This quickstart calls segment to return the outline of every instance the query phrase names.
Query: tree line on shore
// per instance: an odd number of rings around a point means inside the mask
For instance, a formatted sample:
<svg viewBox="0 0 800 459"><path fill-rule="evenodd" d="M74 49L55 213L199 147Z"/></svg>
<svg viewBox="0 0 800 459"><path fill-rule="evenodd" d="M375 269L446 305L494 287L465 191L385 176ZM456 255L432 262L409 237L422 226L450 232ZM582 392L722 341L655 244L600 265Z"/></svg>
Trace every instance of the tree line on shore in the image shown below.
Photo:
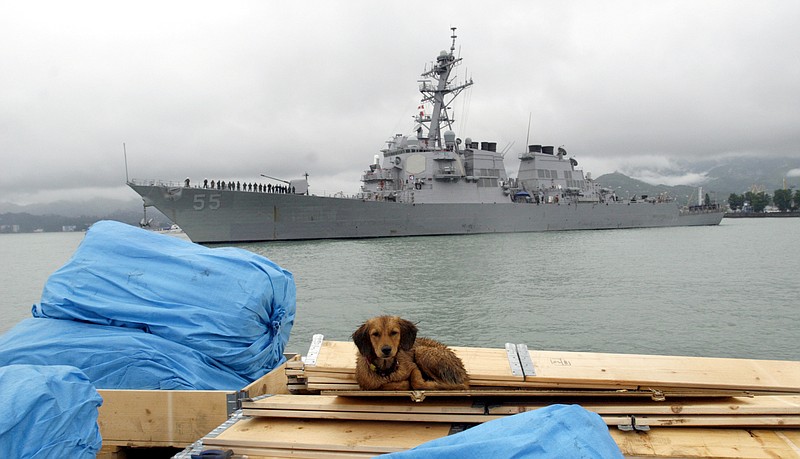
<svg viewBox="0 0 800 459"><path fill-rule="evenodd" d="M800 190L793 191L790 189L780 189L775 191L772 196L763 191L749 191L739 195L732 192L728 198L728 205L732 211L741 211L764 212L767 206L772 204L781 212L797 211L800 206Z"/></svg>

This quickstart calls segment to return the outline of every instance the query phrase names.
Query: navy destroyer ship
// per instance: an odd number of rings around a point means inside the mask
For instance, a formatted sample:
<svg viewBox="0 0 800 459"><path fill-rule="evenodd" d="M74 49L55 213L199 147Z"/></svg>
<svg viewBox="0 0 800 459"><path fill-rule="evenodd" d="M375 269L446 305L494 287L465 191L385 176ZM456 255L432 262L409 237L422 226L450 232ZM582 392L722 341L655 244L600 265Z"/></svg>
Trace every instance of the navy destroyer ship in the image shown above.
<svg viewBox="0 0 800 459"><path fill-rule="evenodd" d="M564 148L544 145L529 145L518 155L520 163L516 177L507 177L503 152L498 152L496 143L457 137L451 108L454 100L473 83L472 79L458 79L453 71L462 60L454 54L456 36L454 27L449 50L442 51L423 73L419 88L422 98L412 134L395 134L363 173L361 190L354 196L316 196L308 192L308 176L275 187L231 182L207 182L195 184L133 179L126 183L143 198L145 207L154 206L180 227L192 241L199 243L221 243L258 241L471 234L708 225L719 225L724 213L716 204L681 206L667 195L624 198L597 183L580 169Z"/></svg>

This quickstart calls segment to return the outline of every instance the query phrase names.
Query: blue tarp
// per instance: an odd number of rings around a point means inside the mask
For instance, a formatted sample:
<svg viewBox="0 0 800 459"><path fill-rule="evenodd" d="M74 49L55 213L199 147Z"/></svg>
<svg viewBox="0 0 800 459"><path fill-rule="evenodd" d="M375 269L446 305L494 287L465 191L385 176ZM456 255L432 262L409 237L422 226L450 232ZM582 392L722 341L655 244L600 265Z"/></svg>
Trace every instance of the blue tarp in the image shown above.
<svg viewBox="0 0 800 459"><path fill-rule="evenodd" d="M248 385L249 381L200 352L141 330L89 324L74 321L38 318L29 318L19 323L0 338L0 366L16 364L43 365L68 365L81 369L97 388L113 389L218 390L238 390Z"/></svg>
<svg viewBox="0 0 800 459"><path fill-rule="evenodd" d="M577 405L552 405L548 407L487 422L454 435L443 437L426 443L407 451L381 456L394 459L440 459L531 458L543 459L582 458L612 459L624 457L609 433L606 425L599 415L588 411Z"/></svg>
<svg viewBox="0 0 800 459"><path fill-rule="evenodd" d="M33 308L34 317L62 319L141 330L201 352L249 380L255 380L284 361L283 353L295 316L296 291L292 274L266 258L248 251L231 247L209 248L175 237L155 233L117 222L101 221L92 226L71 259L47 280L40 303Z"/></svg>
<svg viewBox="0 0 800 459"><path fill-rule="evenodd" d="M2 457L25 459L65 458L94 459L102 443L97 423L98 409L103 401L85 375L75 368L66 366L49 366L43 367L22 365L0 367L0 398L2 405L0 416L0 453Z"/></svg>

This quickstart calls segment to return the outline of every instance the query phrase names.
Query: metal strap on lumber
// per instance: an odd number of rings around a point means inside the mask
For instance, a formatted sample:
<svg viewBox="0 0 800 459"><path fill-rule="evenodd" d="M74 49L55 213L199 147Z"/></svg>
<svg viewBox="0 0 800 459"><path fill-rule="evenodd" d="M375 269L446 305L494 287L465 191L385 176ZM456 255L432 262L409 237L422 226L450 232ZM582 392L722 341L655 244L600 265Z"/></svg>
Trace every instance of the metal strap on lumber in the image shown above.
<svg viewBox="0 0 800 459"><path fill-rule="evenodd" d="M236 423L244 416L241 410L240 410L234 413L230 418L221 424L204 437L203 438L215 438ZM180 452L174 455L172 459L191 459L193 455L200 455L204 449L203 443L203 439L201 439L196 441Z"/></svg>
<svg viewBox="0 0 800 459"><path fill-rule="evenodd" d="M463 432L472 427L473 427L473 424L457 423L452 423L448 435L448 436Z"/></svg>
<svg viewBox="0 0 800 459"><path fill-rule="evenodd" d="M524 376L524 375L518 354L517 346L511 343L506 343L505 347L507 354L508 360L512 375L517 376Z"/></svg>
<svg viewBox="0 0 800 459"><path fill-rule="evenodd" d="M221 424L205 436L204 438L214 438L218 436L232 426L242 418L244 413L240 410L233 414L230 418Z"/></svg>
<svg viewBox="0 0 800 459"><path fill-rule="evenodd" d="M227 394L226 398L227 404L227 415L230 416L237 410L241 409L242 400L249 398L249 392L243 390L238 391Z"/></svg>
<svg viewBox="0 0 800 459"><path fill-rule="evenodd" d="M517 352L520 363L522 367L522 370L525 376L536 376L535 368L530 356L530 353L526 344L516 344Z"/></svg>
<svg viewBox="0 0 800 459"><path fill-rule="evenodd" d="M535 368L531 359L527 345L521 344L506 343L505 348L508 356L509 364L511 368L512 375L525 377L530 376L535 376Z"/></svg>
<svg viewBox="0 0 800 459"><path fill-rule="evenodd" d="M633 431L645 432L650 430L650 426L643 424L637 424L635 415L629 416L630 422L629 424L623 424L617 425L618 430L626 432Z"/></svg>
<svg viewBox="0 0 800 459"><path fill-rule="evenodd" d="M192 455L197 455L203 452L203 445L202 440L198 440L187 447L183 450L173 456L172 459L191 459Z"/></svg>
<svg viewBox="0 0 800 459"><path fill-rule="evenodd" d="M252 402L254 402L270 398L270 397L274 397L275 394L264 394L259 396L248 399L247 401Z"/></svg>
<svg viewBox="0 0 800 459"><path fill-rule="evenodd" d="M321 334L314 334L307 354L304 360L305 366L315 366L320 351L324 336Z"/></svg>

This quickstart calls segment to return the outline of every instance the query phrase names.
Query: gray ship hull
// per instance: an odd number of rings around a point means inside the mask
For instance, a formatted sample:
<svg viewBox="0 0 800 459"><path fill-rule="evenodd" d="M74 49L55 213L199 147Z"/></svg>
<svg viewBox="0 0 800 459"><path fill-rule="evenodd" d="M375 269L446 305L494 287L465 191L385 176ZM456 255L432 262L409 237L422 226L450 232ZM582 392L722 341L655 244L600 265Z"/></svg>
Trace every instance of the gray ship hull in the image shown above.
<svg viewBox="0 0 800 459"><path fill-rule="evenodd" d="M406 203L357 199L166 186L157 184L141 184L130 182L129 186L144 198L145 205L155 207L180 226L191 240L198 243L218 243L264 241L473 234L683 226L718 225L724 214L720 211L681 211L674 202L653 203L647 202L632 202L545 204L504 202L468 203Z"/></svg>

